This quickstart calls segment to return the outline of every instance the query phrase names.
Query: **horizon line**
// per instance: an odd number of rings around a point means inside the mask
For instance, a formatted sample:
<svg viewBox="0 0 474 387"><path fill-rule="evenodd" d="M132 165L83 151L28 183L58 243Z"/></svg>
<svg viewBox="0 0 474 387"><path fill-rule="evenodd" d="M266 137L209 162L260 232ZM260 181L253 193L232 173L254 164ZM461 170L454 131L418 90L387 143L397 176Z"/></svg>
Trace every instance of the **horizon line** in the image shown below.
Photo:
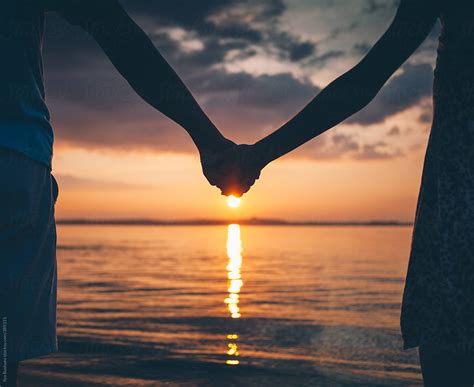
<svg viewBox="0 0 474 387"><path fill-rule="evenodd" d="M388 220L380 220L358 221L350 220L340 221L306 220L299 221L279 219L263 218L251 218L207 219L184 219L172 220L137 218L115 219L71 218L67 219L59 219L55 222L59 225L98 225L123 226L202 226L238 224L241 225L257 225L280 226L414 226L414 221Z"/></svg>

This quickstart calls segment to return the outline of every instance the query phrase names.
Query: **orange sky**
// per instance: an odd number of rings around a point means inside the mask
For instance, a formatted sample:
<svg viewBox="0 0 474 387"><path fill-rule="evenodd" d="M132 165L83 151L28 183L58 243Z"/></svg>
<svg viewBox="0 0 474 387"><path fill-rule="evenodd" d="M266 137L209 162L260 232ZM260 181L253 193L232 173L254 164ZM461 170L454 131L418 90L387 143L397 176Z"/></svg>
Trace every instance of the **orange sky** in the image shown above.
<svg viewBox="0 0 474 387"><path fill-rule="evenodd" d="M266 168L254 189L244 197L240 209L230 210L216 188L209 186L202 175L197 155L188 136L179 128L136 97L93 42L82 32L68 27L56 17L47 19L45 49L46 87L56 135L53 171L60 184L57 218L146 218L173 219L242 217L281 218L291 220L413 220L430 124L432 71L435 60L436 30L413 57L397 72L377 98L361 114L346 122L292 154ZM252 143L273 130L297 113L319 90L360 60L388 26L396 11L394 4L381 2L369 7L365 0L354 0L349 8L346 1L316 2L309 0L287 0L275 9L273 0L244 3L231 2L219 8L212 2L192 3L193 14L190 19L171 3L158 1L154 7L140 7L138 3L128 2L131 13L187 84L210 117L226 136L237 142Z"/></svg>
<svg viewBox="0 0 474 387"><path fill-rule="evenodd" d="M137 151L89 150L68 146L60 146L56 148L54 171L61 187L61 192L57 212L58 218L147 218L170 219L247 217L281 218L293 220L400 220L409 221L413 219L420 180L424 153L424 145L412 149L404 155L385 159L355 160L351 158L343 158L314 160L303 157L304 153L291 155L268 166L255 186L243 199L241 207L237 210L228 208L226 201L215 187L210 187L202 175L197 155L190 154L141 152ZM409 120L410 113L397 118L399 127L404 127L403 119ZM427 129L419 127L420 136L426 144ZM367 130L377 135L377 130L385 131L380 127ZM343 127L337 130L344 131Z"/></svg>

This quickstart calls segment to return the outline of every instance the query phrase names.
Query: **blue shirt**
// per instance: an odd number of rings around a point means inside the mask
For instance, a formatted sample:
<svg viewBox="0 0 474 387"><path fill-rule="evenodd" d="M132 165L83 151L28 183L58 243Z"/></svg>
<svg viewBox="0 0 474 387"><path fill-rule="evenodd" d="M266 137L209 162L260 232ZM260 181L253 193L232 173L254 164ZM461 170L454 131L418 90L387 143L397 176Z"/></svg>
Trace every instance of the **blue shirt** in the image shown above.
<svg viewBox="0 0 474 387"><path fill-rule="evenodd" d="M53 131L50 121L50 115L45 102L45 96L42 59L42 45L44 21L44 10L39 1L31 0L2 0L0 14L0 147L16 150L37 161L51 168L53 150Z"/></svg>

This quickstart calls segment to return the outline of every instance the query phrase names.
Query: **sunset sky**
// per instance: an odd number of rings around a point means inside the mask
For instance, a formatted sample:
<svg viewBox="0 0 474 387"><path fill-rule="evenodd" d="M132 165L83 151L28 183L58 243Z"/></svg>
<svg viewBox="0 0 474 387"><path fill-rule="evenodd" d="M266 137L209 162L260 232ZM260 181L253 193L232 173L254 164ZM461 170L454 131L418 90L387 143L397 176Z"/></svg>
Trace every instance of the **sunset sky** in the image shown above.
<svg viewBox="0 0 474 387"><path fill-rule="evenodd" d="M217 189L209 186L201 173L197 154L186 132L144 103L118 74L93 41L80 30L67 25L54 15L48 16L45 44L45 61L47 92L56 133L55 154L53 169L61 188L57 218L157 218L161 219L224 218L229 216L277 218L296 220L413 220L432 112L431 92L438 28L412 58L394 76L373 103L357 115L299 150L266 168L254 189L244 197L240 209L230 209ZM328 83L358 62L388 26L395 13L398 1L378 0L243 0L169 1L126 0L122 2L187 84L210 117L228 138L238 142L252 143L277 128L295 114Z"/></svg>

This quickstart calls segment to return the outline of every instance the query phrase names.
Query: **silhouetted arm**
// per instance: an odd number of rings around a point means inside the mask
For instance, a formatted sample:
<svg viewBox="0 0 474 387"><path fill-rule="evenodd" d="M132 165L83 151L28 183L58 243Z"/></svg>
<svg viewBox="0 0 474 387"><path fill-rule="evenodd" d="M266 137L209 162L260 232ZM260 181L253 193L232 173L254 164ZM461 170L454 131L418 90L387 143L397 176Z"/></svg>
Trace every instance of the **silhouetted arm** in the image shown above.
<svg viewBox="0 0 474 387"><path fill-rule="evenodd" d="M259 163L263 166L293 150L348 118L368 105L395 71L404 63L426 38L432 29L439 15L437 0L402 0L394 20L388 30L361 62L328 86L295 117L281 128L255 144L256 157L260 157Z"/></svg>
<svg viewBox="0 0 474 387"><path fill-rule="evenodd" d="M79 25L91 35L98 43L118 70L141 97L151 105L183 127L191 136L193 140L200 150L205 149L217 150L223 146L228 146L230 142L226 140L208 118L183 82L155 47L149 38L142 30L129 16L117 0L42 0L46 10L58 13L71 23Z"/></svg>

